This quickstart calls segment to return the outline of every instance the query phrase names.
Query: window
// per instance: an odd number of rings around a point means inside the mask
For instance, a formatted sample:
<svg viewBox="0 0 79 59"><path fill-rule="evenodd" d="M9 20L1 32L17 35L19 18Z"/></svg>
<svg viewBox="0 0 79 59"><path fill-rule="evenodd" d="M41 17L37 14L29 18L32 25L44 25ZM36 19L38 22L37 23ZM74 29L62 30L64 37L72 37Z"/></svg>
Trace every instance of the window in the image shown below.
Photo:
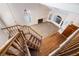
<svg viewBox="0 0 79 59"><path fill-rule="evenodd" d="M62 20L62 18L58 15L57 15L54 17L54 21L59 24L60 24L60 23Z"/></svg>
<svg viewBox="0 0 79 59"><path fill-rule="evenodd" d="M63 23L62 18L60 15L55 15L51 13L50 13L48 18L50 22L51 21L52 22L59 27L62 26Z"/></svg>

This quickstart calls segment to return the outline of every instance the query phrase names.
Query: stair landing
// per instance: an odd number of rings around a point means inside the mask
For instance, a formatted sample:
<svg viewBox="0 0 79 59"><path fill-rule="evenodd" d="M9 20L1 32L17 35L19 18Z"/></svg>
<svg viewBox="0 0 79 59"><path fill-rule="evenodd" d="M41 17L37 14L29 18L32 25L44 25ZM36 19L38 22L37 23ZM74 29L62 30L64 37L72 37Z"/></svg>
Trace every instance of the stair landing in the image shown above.
<svg viewBox="0 0 79 59"><path fill-rule="evenodd" d="M65 42L66 37L65 37L61 34L57 32L57 33L54 34L42 40L42 43L40 48L39 51L38 55L45 56L49 55L49 53L50 53L56 49L64 40Z"/></svg>

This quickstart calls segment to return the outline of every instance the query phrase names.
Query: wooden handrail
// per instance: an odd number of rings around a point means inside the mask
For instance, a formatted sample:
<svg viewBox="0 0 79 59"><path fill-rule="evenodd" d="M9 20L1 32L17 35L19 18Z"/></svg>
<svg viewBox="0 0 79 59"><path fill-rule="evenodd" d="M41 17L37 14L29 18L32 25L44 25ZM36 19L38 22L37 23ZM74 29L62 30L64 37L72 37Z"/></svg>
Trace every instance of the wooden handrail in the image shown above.
<svg viewBox="0 0 79 59"><path fill-rule="evenodd" d="M75 32L68 37L58 48L51 53L50 52L49 56L54 55L58 55L58 54L62 49L63 48L71 41L74 36L75 38L75 35L79 33L79 27Z"/></svg>
<svg viewBox="0 0 79 59"><path fill-rule="evenodd" d="M29 26L28 28L31 29L31 30L42 38L42 37L43 36L38 33L33 29Z"/></svg>
<svg viewBox="0 0 79 59"><path fill-rule="evenodd" d="M24 35L23 35L23 31L21 31L19 30L14 36L11 37L9 40L5 42L4 45L1 46L0 48L0 55L5 55L6 53L8 53L7 51L8 51L11 46L18 50L18 51L21 52L23 55L27 55L30 56L31 55L27 45L26 38L24 37ZM12 53L9 51L9 53ZM21 38L19 39L19 38ZM16 44L18 44L16 45ZM19 40L19 41L18 41ZM21 40L21 41L20 40ZM21 43L22 42L22 43ZM18 46L17 46L18 45ZM15 54L16 55L16 54Z"/></svg>
<svg viewBox="0 0 79 59"><path fill-rule="evenodd" d="M32 40L36 40L35 39L37 40L39 44L36 44L38 43L30 40L27 40L36 47L39 48L41 43L42 38L42 36L39 34L29 26L24 25L23 27L28 28L29 33L26 33L31 35L36 38ZM35 34L36 34L41 37L41 38L39 38L30 32L31 29Z"/></svg>
<svg viewBox="0 0 79 59"><path fill-rule="evenodd" d="M16 33L13 37L8 40L5 44L0 47L0 55L3 55L7 50L8 49L15 39L20 33Z"/></svg>
<svg viewBox="0 0 79 59"><path fill-rule="evenodd" d="M10 28L18 26L23 27L20 25L16 25L12 26L3 28L0 28L3 30L9 28Z"/></svg>
<svg viewBox="0 0 79 59"><path fill-rule="evenodd" d="M22 26L20 25L16 25L12 26L3 28L0 28L5 31L6 29L9 34L9 38L13 36L18 30L19 28L21 31Z"/></svg>
<svg viewBox="0 0 79 59"><path fill-rule="evenodd" d="M27 42L26 44L27 41L25 36L22 30L21 32L22 38L23 38L25 42L23 43L25 43L24 47L26 47L26 50L28 51L26 51L28 54L29 57L31 55L29 50L28 47ZM19 29L19 31L20 31L20 30Z"/></svg>
<svg viewBox="0 0 79 59"><path fill-rule="evenodd" d="M11 35L11 38L3 46L1 46L1 48L0 48L0 55L4 55L5 53L7 53L12 55L13 54L14 55L13 53L11 53L11 51L7 52L11 46L19 51L24 54L24 53L28 53L26 55L28 54L29 57L31 55L29 50L28 47L29 48L29 46L27 45L27 42L28 40L26 38L23 30L26 29L27 30L26 28L27 28L27 26L15 25L10 27L2 28L2 30L7 30L9 32L9 35ZM34 36L33 37L35 37L36 41L39 41L37 43L36 42L29 41L31 44L32 45L32 48L38 49L40 45L42 37L40 34L38 34L36 31L33 30L33 29L31 28L29 26L30 30L32 30L35 33L41 37L41 39L40 39L31 33L28 33ZM21 36L22 42L24 40L24 45L22 44L23 46L21 46L21 43L20 40L18 40L18 37ZM23 48L23 46L27 48ZM17 44L18 46L15 45ZM22 30L20 28L22 28ZM24 50L23 52L22 50ZM15 30L18 30L18 31ZM20 26L18 27L18 26ZM24 27L26 27L24 28ZM18 32L16 33L16 32ZM33 40L35 40L33 39ZM13 43L13 42L15 42ZM33 46L34 45L34 47ZM19 48L18 47L19 46ZM19 48L21 48L19 49ZM37 44L38 43L38 44ZM30 47L31 47L31 46ZM21 50L22 49L22 50ZM16 54L15 55L16 55Z"/></svg>
<svg viewBox="0 0 79 59"><path fill-rule="evenodd" d="M66 50L59 52L62 53L63 53L67 51L73 49L71 48L76 48L74 47L79 45L79 43L76 43L76 44L67 49L66 47Z"/></svg>
<svg viewBox="0 0 79 59"><path fill-rule="evenodd" d="M79 53L79 51L75 53L70 55L71 56L77 56Z"/></svg>
<svg viewBox="0 0 79 59"><path fill-rule="evenodd" d="M61 56L68 53L77 49L79 49L79 47L75 47L77 48L74 48L63 53L57 55Z"/></svg>
<svg viewBox="0 0 79 59"><path fill-rule="evenodd" d="M29 26L24 25L21 27L24 27L30 29L29 31L31 30L42 38L42 36ZM31 32L29 32L29 33L30 33Z"/></svg>
<svg viewBox="0 0 79 59"><path fill-rule="evenodd" d="M70 49L79 44L79 40L78 42L76 41L77 42L73 41L75 42L70 43L66 46L65 47L62 51L59 52L62 53L69 50ZM75 38L78 39L79 37ZM69 44L70 46L68 46ZM71 45L71 44L72 44L73 45Z"/></svg>
<svg viewBox="0 0 79 59"><path fill-rule="evenodd" d="M33 34L31 33L28 34L30 34L40 41L42 40L38 38Z"/></svg>
<svg viewBox="0 0 79 59"><path fill-rule="evenodd" d="M17 27L17 29L19 29L18 26L23 29L25 27L27 27L31 30L42 38L42 36L34 30L29 26L23 25L24 26L20 25L16 25L12 26L3 28L1 28L2 30L7 29L8 30L10 28Z"/></svg>

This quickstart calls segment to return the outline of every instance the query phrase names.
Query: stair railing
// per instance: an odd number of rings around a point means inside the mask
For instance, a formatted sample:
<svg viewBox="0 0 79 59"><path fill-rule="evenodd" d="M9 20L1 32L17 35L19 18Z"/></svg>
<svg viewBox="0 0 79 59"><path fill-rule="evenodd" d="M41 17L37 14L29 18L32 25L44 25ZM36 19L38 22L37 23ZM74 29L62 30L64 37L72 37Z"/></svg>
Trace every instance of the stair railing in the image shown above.
<svg viewBox="0 0 79 59"><path fill-rule="evenodd" d="M5 44L0 47L0 55L15 55L13 56L22 55L26 55L30 56L31 55L29 51L29 49L27 45L27 42L24 40L27 39L23 36L23 32L19 30L19 32L15 32L17 33L9 39L9 40L5 42ZM13 49L14 50L18 51L14 53ZM11 48L12 48L12 49L11 50ZM18 54L17 55L17 53L18 53Z"/></svg>
<svg viewBox="0 0 79 59"><path fill-rule="evenodd" d="M49 54L49 56L57 55L57 54L61 49L62 51L62 47L63 49L72 39L78 32L79 34L79 27L75 32L68 37L58 48Z"/></svg>
<svg viewBox="0 0 79 59"><path fill-rule="evenodd" d="M22 26L20 25L16 25L12 26L3 28L0 28L5 31L9 34L9 38L13 36L18 30L18 29L22 29Z"/></svg>
<svg viewBox="0 0 79 59"><path fill-rule="evenodd" d="M24 31L23 32L24 37L25 35L30 34L33 38L32 42L31 40L28 40L27 45L28 43L30 47L35 48L33 49L38 49L40 47L41 41L42 40L42 36L40 35L30 27L29 27L25 25L21 26L23 25L14 25L14 26L3 28L1 29L5 31L5 30L8 31L9 35L9 38L13 36L13 34L14 36L17 31L18 33L18 30ZM39 38L30 32L29 30L31 30L36 34L41 37L41 38ZM29 42L30 42L31 43L29 43Z"/></svg>

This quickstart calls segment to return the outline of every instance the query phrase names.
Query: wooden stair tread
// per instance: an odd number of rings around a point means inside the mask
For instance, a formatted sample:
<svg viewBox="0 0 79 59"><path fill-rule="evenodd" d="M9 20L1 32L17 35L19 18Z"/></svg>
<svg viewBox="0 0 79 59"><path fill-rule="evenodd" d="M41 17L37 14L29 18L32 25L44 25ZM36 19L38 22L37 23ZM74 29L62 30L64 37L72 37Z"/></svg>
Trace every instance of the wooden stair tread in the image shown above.
<svg viewBox="0 0 79 59"><path fill-rule="evenodd" d="M66 28L62 34L67 37L69 37L74 31L78 29L78 27L72 24L70 25Z"/></svg>
<svg viewBox="0 0 79 59"><path fill-rule="evenodd" d="M55 34L46 38L42 40L42 43L40 49L39 55L47 55L58 47L65 39L61 34L57 33L55 33Z"/></svg>
<svg viewBox="0 0 79 59"><path fill-rule="evenodd" d="M79 47L75 47L75 48L69 50L63 53L59 54L59 55L63 56L62 55L66 56L64 55L70 55L74 53L79 51Z"/></svg>
<svg viewBox="0 0 79 59"><path fill-rule="evenodd" d="M79 51L79 33L77 33L68 44L65 45L64 48L63 48L59 51L57 55L73 55L77 52Z"/></svg>

